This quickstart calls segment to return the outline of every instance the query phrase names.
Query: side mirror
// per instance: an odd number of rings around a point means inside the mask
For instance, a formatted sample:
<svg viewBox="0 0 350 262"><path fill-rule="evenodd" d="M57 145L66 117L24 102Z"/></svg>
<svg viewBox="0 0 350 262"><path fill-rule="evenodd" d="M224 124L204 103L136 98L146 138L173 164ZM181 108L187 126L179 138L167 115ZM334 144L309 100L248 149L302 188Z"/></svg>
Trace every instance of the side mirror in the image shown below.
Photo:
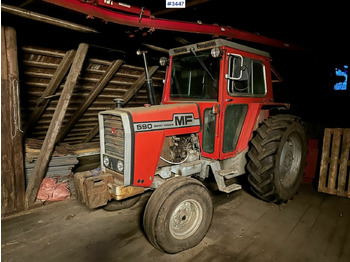
<svg viewBox="0 0 350 262"><path fill-rule="evenodd" d="M241 80L241 79L243 75L243 70L246 69L243 62L244 62L243 58L241 55L237 54L233 54L229 53L228 55L230 56L228 66L228 74L225 75L226 80L227 79L234 80Z"/></svg>

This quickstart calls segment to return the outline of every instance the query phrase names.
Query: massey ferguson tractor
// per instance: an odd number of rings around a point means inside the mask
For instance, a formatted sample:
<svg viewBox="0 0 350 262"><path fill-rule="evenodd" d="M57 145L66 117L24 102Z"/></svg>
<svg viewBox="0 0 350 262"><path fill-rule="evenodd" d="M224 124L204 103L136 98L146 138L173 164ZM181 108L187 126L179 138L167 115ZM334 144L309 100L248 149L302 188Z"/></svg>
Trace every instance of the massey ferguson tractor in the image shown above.
<svg viewBox="0 0 350 262"><path fill-rule="evenodd" d="M163 96L160 105L148 105L137 108L118 108L99 113L101 164L102 174L98 176L80 178L84 189L84 201L91 207L106 206L134 199L145 191L153 190L146 206L143 219L144 230L152 245L163 252L177 253L195 246L204 238L211 224L213 213L213 206L210 193L201 181L213 176L220 191L228 193L241 189L241 185L237 183L237 177L247 173L251 189L259 198L269 202L282 203L288 201L297 191L302 179L306 162L306 137L300 118L285 114L272 114L289 108L287 104L275 103L273 99L271 59L268 53L221 39L176 48L169 51L170 58L162 60L167 66Z"/></svg>

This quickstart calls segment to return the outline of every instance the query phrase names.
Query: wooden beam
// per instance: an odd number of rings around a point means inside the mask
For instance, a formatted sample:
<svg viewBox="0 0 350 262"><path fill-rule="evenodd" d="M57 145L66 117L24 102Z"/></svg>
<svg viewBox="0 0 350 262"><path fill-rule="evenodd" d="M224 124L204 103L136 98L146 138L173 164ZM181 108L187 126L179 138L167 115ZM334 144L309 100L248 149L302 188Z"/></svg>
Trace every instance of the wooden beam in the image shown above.
<svg viewBox="0 0 350 262"><path fill-rule="evenodd" d="M17 42L16 32L14 28L6 26L1 26L1 193L2 215L10 212L22 210L24 206L25 179L24 174L23 146L22 142L23 134L21 128L20 101L19 100L19 76L18 65Z"/></svg>
<svg viewBox="0 0 350 262"><path fill-rule="evenodd" d="M15 15L29 19L61 27L68 29L77 31L85 33L99 33L99 32L92 28L81 25L64 20L34 12L30 11L10 5L2 4L1 6L1 10L2 12L6 12L10 14Z"/></svg>
<svg viewBox="0 0 350 262"><path fill-rule="evenodd" d="M144 72L135 82L130 88L124 95L122 98L124 101L123 107L124 106L134 97L134 96L141 88L144 84L146 80L146 76ZM91 141L98 133L99 132L99 128L98 124L97 124L82 141L82 143L86 143ZM159 66L153 66L149 68L149 73L150 77L157 71L158 67Z"/></svg>
<svg viewBox="0 0 350 262"><path fill-rule="evenodd" d="M50 159L54 150L55 143L59 132L61 128L66 111L79 75L88 50L88 45L83 43L79 45L79 46L76 54L74 58L73 63L64 86L63 90L57 105L51 122L48 131L46 135L40 152L34 168L33 174L29 180L25 196L25 205L26 209L35 202L38 191L43 178L45 175Z"/></svg>
<svg viewBox="0 0 350 262"><path fill-rule="evenodd" d="M87 143L89 142L98 134L99 130L99 125L97 125L99 124L95 125L85 138L83 139L82 143Z"/></svg>
<svg viewBox="0 0 350 262"><path fill-rule="evenodd" d="M30 117L29 120L24 129L25 134L36 124L40 117L43 113L48 105L50 101L49 99L43 99L46 97L51 96L55 93L63 79L67 73L72 63L75 56L76 52L75 50L71 50L66 52L66 53L54 74L49 83L46 89L43 93L40 99L37 103L37 104Z"/></svg>
<svg viewBox="0 0 350 262"><path fill-rule="evenodd" d="M112 62L105 72L101 77L94 87L92 89L85 100L79 107L72 117L70 119L59 134L57 140L57 142L61 142L69 132L76 123L89 107L97 97L102 91L121 66L122 65L124 61L120 60L117 60Z"/></svg>

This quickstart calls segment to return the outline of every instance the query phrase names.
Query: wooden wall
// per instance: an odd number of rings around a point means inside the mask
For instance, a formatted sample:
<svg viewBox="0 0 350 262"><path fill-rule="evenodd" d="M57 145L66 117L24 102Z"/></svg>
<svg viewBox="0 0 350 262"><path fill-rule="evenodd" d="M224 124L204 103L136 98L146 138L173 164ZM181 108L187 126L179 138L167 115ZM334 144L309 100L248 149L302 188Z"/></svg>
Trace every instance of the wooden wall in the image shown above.
<svg viewBox="0 0 350 262"><path fill-rule="evenodd" d="M5 26L1 26L1 203L2 207L1 211L1 215L23 209L24 205L24 197L25 189L23 155L23 144L22 146L23 133L21 129L21 119L20 110L19 89L20 91L19 82L17 48L16 32L14 28Z"/></svg>
<svg viewBox="0 0 350 262"><path fill-rule="evenodd" d="M2 216L28 207L35 199L37 189L44 174L45 164L36 173L40 174L34 186L30 182L25 186L25 180L23 159L24 143L28 137L44 141L49 133L49 127L52 123L61 98L77 51L75 45L61 50L51 48L49 44L41 46L28 45L23 38L18 37L17 42L15 29L2 24L2 56L1 60L2 66L1 78L2 84L2 163L1 167L2 177ZM55 146L55 143L65 142L72 145L99 141L97 114L101 111L115 108L113 98L121 98L125 101L124 107L142 106L148 102L145 84L145 74L142 60L130 59L118 53L111 55L107 54L105 49L96 48L92 52L88 51L74 87L63 116L59 123L61 128L54 130L58 132L50 146ZM149 69L157 95L157 102L160 102L165 72L157 66L153 65ZM42 153L50 157L50 153ZM29 194L31 201L27 201Z"/></svg>

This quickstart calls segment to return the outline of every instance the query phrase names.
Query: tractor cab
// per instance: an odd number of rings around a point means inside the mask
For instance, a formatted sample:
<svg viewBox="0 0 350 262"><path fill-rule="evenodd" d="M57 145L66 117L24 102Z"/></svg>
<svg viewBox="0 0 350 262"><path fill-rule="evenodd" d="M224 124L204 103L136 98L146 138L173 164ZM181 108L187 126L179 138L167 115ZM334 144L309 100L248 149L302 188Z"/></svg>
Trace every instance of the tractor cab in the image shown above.
<svg viewBox="0 0 350 262"><path fill-rule="evenodd" d="M221 160L229 158L237 154L246 148L257 119L260 113L266 118L268 111L260 111L264 105L271 105L273 101L270 60L270 55L266 52L241 45L222 39L218 39L210 41L172 49L169 51L170 57L163 97L162 104L195 102L199 106L203 127L200 137L201 141L201 151L203 156Z"/></svg>

